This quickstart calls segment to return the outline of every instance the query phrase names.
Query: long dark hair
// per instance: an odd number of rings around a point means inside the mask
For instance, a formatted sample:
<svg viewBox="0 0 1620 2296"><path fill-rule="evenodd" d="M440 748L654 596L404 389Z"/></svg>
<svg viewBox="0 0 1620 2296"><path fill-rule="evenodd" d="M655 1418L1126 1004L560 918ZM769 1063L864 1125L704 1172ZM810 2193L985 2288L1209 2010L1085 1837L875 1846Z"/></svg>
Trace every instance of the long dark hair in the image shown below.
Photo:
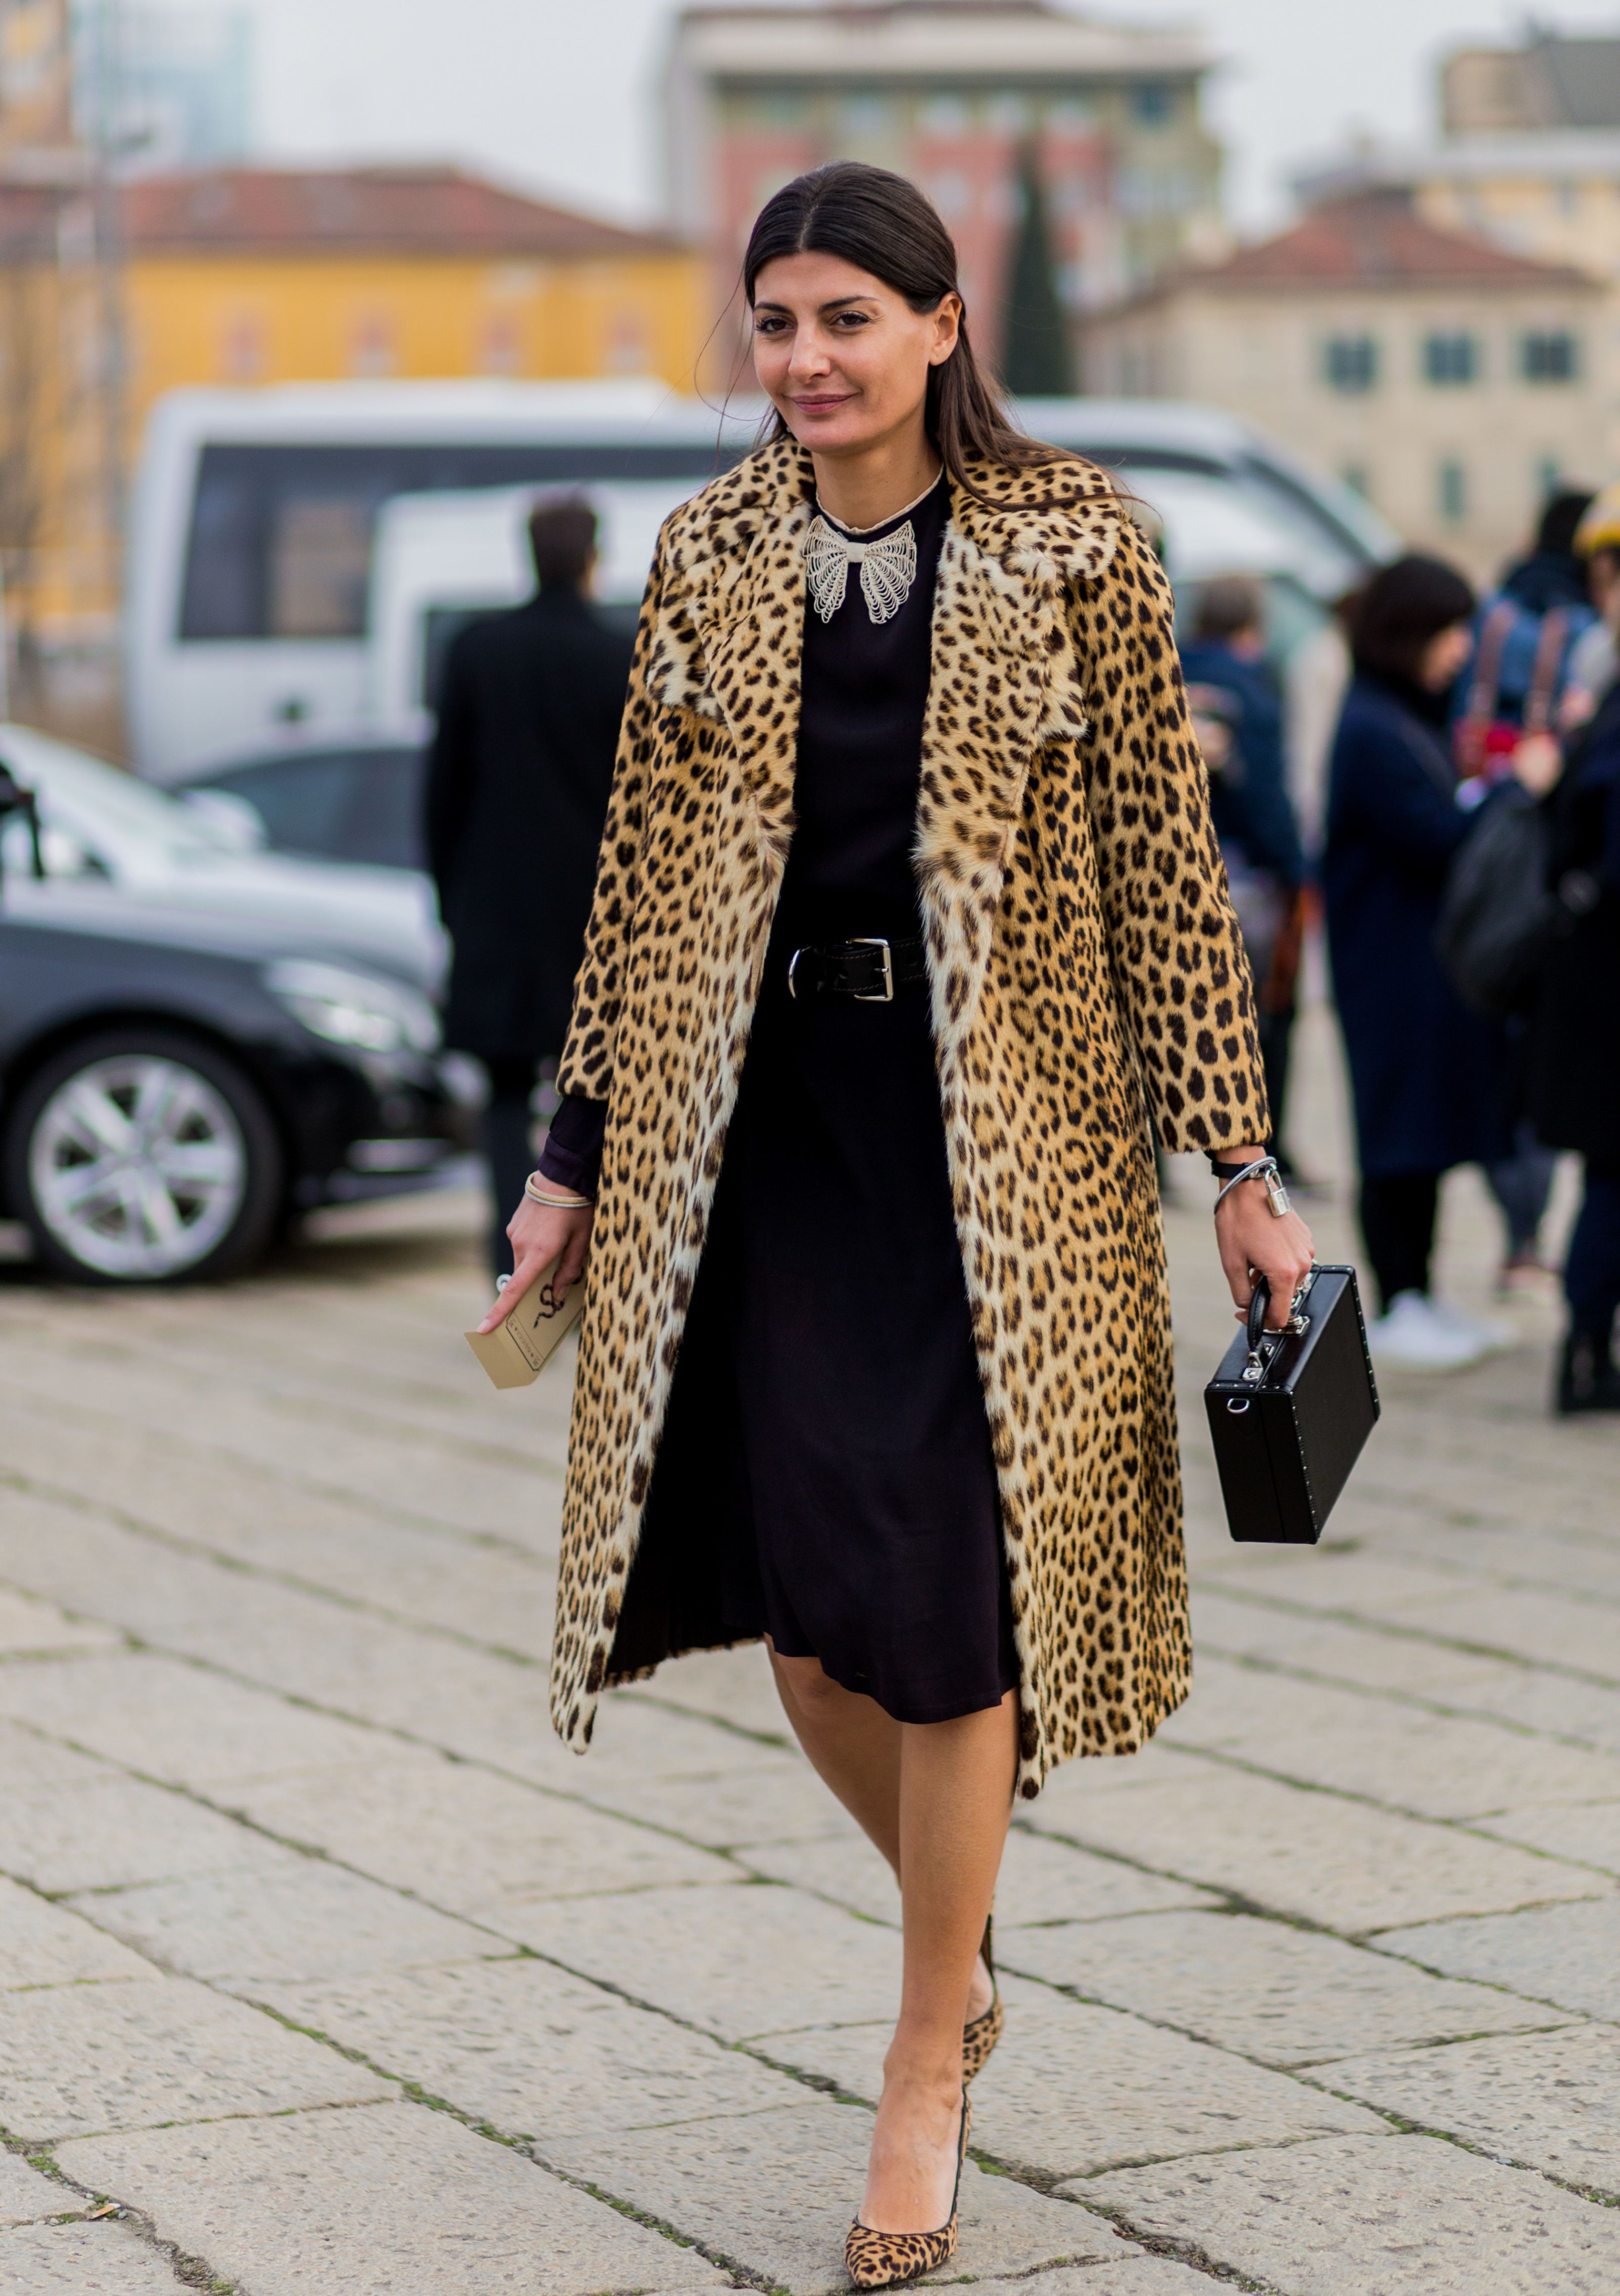
<svg viewBox="0 0 1620 2296"><path fill-rule="evenodd" d="M1467 580L1447 562L1412 553L1381 569L1365 586L1352 610L1350 633L1353 658L1359 671L1401 687L1418 689L1419 665L1428 645L1442 631L1472 617L1476 598Z"/></svg>
<svg viewBox="0 0 1620 2296"><path fill-rule="evenodd" d="M938 212L915 184L895 173L859 161L829 163L792 180L768 201L752 226L744 260L743 288L752 311L758 276L768 263L807 251L835 256L884 282L919 314L934 311L948 293L960 294L956 248ZM969 456L1018 470L1063 460L1062 451L1016 430L1008 417L1001 392L974 355L965 306L955 350L928 373L925 425L952 482L972 494L966 464ZM792 435L778 412L765 434L771 441Z"/></svg>

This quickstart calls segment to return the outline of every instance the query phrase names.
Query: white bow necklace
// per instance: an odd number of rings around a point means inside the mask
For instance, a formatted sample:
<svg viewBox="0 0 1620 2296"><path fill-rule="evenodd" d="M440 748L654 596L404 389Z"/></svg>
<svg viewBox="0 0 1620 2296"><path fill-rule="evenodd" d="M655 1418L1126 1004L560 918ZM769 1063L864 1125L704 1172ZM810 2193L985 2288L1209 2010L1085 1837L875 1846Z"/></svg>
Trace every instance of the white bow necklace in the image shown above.
<svg viewBox="0 0 1620 2296"><path fill-rule="evenodd" d="M818 510L805 536L804 551L810 596L819 619L827 624L845 601L850 565L860 565L859 586L871 623L882 625L903 607L918 571L916 537L909 514L924 502L940 481L938 475L900 514L905 522L876 541L861 541L853 537L874 529L843 529Z"/></svg>

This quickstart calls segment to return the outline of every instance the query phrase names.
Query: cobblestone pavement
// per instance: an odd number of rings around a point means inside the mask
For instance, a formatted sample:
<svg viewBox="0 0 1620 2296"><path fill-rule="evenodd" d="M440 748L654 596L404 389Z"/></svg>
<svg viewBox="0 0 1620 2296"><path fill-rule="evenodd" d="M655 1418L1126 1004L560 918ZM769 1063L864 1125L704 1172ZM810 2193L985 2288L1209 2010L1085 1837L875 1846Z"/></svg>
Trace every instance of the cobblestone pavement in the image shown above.
<svg viewBox="0 0 1620 2296"><path fill-rule="evenodd" d="M544 1691L568 1374L513 1396L487 1389L457 1334L479 1306L475 1202L449 1197L336 1218L261 1277L223 1292L112 1299L48 1289L16 1266L0 1282L0 2290L140 2296L187 2284L255 2296L540 2296L838 2287L900 1956L887 1878L789 1745L757 1652L691 1659L610 1700L591 1758L562 1751L546 1728ZM1185 1173L1168 1218L1176 1276L1200 1651L1195 1697L1139 1760L1070 1765L1016 1822L999 1901L1009 2025L976 2095L960 2254L942 2276L999 2296L1195 2296L1213 2281L1296 2296L1538 2295L1620 2288L1620 1427L1555 1425L1544 1414L1551 1305L1519 1309L1522 1345L1470 1374L1387 1382L1386 1418L1320 1550L1236 1550L1225 1540L1197 1396L1230 1327L1208 1238L1207 1184ZM1447 1198L1448 1254L1460 1293L1481 1302L1492 1225L1466 1175ZM1334 1074L1320 1028L1306 1043L1307 1135L1323 1168L1338 1136ZM1349 1242L1341 1205L1312 1205L1325 1257Z"/></svg>

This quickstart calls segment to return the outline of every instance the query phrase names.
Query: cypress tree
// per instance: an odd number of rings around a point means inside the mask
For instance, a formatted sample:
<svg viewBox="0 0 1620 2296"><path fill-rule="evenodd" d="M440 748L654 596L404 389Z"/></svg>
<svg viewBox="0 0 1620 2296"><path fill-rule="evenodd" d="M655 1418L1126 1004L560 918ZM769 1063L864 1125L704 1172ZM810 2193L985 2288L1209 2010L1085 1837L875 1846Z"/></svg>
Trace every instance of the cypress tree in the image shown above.
<svg viewBox="0 0 1620 2296"><path fill-rule="evenodd" d="M1002 362L1003 379L1009 391L1022 396L1064 396L1075 389L1070 325L1057 287L1044 193L1032 146L1025 148L1019 168L1020 215L1010 270Z"/></svg>

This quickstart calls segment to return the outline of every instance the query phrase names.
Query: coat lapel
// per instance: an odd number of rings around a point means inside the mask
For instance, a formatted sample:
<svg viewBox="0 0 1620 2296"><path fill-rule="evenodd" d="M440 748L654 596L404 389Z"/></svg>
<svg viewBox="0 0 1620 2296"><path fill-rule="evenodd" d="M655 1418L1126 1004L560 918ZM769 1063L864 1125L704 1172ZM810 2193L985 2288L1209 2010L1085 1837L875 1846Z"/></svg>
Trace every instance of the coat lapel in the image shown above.
<svg viewBox="0 0 1620 2296"><path fill-rule="evenodd" d="M954 487L936 589L915 852L926 930L935 1034L942 1053L960 1044L971 1025L990 960L992 929L1004 881L1007 840L1019 814L1032 760L1046 742L1085 735L1081 667L1074 660L1065 610L1067 581L1100 572L1113 553L1122 511L1099 472L1094 486L1054 507L1039 504L1042 472L1016 473L982 465L972 470L975 494ZM1034 509L1009 498L1019 491L1037 496ZM1061 478L1072 489L1075 466L1066 465Z"/></svg>

